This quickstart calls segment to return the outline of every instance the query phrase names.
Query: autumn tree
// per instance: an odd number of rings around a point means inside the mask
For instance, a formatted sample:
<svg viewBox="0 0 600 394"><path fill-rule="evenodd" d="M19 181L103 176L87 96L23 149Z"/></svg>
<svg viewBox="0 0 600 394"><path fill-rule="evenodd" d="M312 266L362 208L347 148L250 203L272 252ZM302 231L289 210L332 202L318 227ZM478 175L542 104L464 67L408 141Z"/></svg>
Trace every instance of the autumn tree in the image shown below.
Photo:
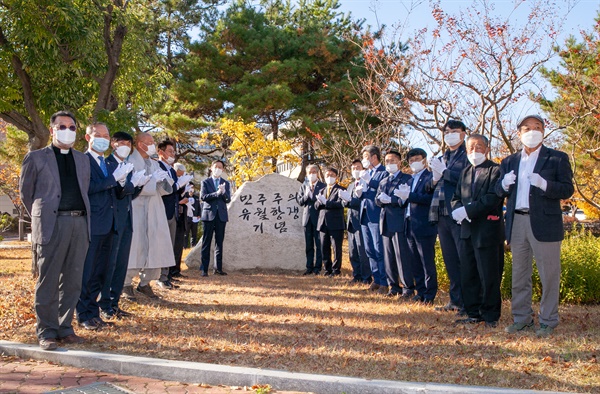
<svg viewBox="0 0 600 394"><path fill-rule="evenodd" d="M550 115L552 120L562 131L565 137L565 150L570 154L573 166L574 177L577 194L588 204L596 210L600 210L600 184L597 180L600 176L600 13L594 27L589 31L582 31L579 40L572 36L561 46L556 46L555 50L560 59L559 67L555 69L544 68L540 71L556 91L556 96L551 99L539 96L539 100L542 107Z"/></svg>
<svg viewBox="0 0 600 394"><path fill-rule="evenodd" d="M22 212L22 206L19 194L19 180L21 163L27 151L27 144L28 142L27 135L19 131L13 126L8 124L0 119L0 160L2 164L0 164L0 193L6 195L11 201L18 212Z"/></svg>
<svg viewBox="0 0 600 394"><path fill-rule="evenodd" d="M413 38L400 41L403 32L394 34L390 43L387 35L371 35L363 43L366 72L364 77L357 79L354 84L356 90L371 113L390 125L394 125L408 135L412 130L421 134L425 141L441 147L443 143L440 132L443 125L449 118L460 119L468 125L471 131L487 135L495 146L508 152L514 152L513 140L516 127L514 123L529 100L528 95L538 70L552 55L551 45L556 36L560 20L552 4L543 1L517 2L508 16L496 16L493 3L479 0L454 15L444 11L441 1L431 3L431 12L437 24L431 29L427 28L420 29Z"/></svg>

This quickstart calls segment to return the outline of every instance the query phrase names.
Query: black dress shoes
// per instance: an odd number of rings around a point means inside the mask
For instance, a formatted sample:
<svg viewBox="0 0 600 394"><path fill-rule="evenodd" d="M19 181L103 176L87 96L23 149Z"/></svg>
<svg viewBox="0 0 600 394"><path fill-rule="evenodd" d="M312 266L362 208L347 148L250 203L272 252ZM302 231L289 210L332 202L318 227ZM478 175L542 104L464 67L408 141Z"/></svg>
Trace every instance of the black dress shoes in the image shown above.
<svg viewBox="0 0 600 394"><path fill-rule="evenodd" d="M95 331L100 329L102 327L94 320L96 319L92 319L79 323L80 326L87 330L91 331Z"/></svg>
<svg viewBox="0 0 600 394"><path fill-rule="evenodd" d="M455 323L460 324L475 324L479 323L483 321L483 319L479 317L466 317L468 318L461 319L457 319L455 322Z"/></svg>
<svg viewBox="0 0 600 394"><path fill-rule="evenodd" d="M223 275L221 276L227 275L227 273L221 270L217 270L219 269L215 270L214 269L214 274L217 275Z"/></svg>
<svg viewBox="0 0 600 394"><path fill-rule="evenodd" d="M185 278L187 277L179 272L172 274L172 277L175 278Z"/></svg>
<svg viewBox="0 0 600 394"><path fill-rule="evenodd" d="M313 271L311 270L307 270L302 274L305 276L314 274L313 273Z"/></svg>
<svg viewBox="0 0 600 394"><path fill-rule="evenodd" d="M75 334L70 334L70 335L58 339L61 343L66 344L80 344L85 342L85 339Z"/></svg>
<svg viewBox="0 0 600 394"><path fill-rule="evenodd" d="M201 272L201 277L208 277L208 273L204 271Z"/></svg>
<svg viewBox="0 0 600 394"><path fill-rule="evenodd" d="M58 346L56 339L52 338L40 338L39 341L39 345L42 350L55 350L59 347Z"/></svg>

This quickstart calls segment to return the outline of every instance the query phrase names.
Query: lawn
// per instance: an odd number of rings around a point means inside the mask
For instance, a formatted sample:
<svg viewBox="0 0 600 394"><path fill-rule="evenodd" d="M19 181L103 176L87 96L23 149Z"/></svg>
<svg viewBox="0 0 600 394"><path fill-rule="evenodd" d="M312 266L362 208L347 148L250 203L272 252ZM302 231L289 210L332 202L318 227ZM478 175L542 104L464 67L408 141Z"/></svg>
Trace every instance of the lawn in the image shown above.
<svg viewBox="0 0 600 394"><path fill-rule="evenodd" d="M365 378L507 387L529 389L600 393L600 367L597 361L600 350L600 306L560 305L561 324L552 337L538 340L532 332L519 335L507 335L502 328L510 323L510 304L505 300L499 328L490 329L481 325L455 326L453 314L436 311L431 307L400 301L368 292L364 286L348 285L349 271L336 278L302 276L298 273L265 271L257 273L230 272L228 276L200 277L197 271L187 270L180 288L173 291L154 289L162 298L154 302L139 294L138 303L123 302L123 308L135 314L133 318L117 322L114 327L97 332L86 332L76 327L77 332L89 340L80 349L182 360L322 374L352 376ZM34 281L31 277L29 251L0 249L0 339L35 344L35 318L32 308ZM447 302L447 293L441 292L436 303L441 305Z"/></svg>

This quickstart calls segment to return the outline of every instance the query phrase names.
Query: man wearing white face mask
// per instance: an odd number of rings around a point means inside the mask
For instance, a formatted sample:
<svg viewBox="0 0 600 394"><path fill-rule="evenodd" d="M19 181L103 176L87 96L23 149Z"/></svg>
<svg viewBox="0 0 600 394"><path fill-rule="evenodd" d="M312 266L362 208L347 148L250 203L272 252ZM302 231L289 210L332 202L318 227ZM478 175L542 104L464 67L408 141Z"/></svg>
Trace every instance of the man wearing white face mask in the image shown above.
<svg viewBox="0 0 600 394"><path fill-rule="evenodd" d="M173 266L175 262L174 256L165 209L161 196L172 193L172 185L167 181L168 173L162 170L157 162L151 158L156 152L154 140L150 133L141 133L136 136L134 149L127 160L134 165L136 173L142 170L150 177L143 186L141 191L137 198L132 201L132 216L133 232L123 296L135 301L132 283L134 277L139 275L140 281L136 289L138 293L142 294L152 299L158 298L150 286L151 281L158 279L162 268Z"/></svg>
<svg viewBox="0 0 600 394"><path fill-rule="evenodd" d="M487 327L496 327L501 313L501 301L500 286L503 268L502 198L497 195L495 189L500 173L499 166L486 157L489 152L489 141L484 135L472 134L467 138L466 145L468 159L471 165L466 167L461 174L452 201L452 217L461 227L459 250L461 269L462 296L467 317L455 321L464 324L484 322Z"/></svg>
<svg viewBox="0 0 600 394"><path fill-rule="evenodd" d="M70 112L61 111L51 115L49 130L52 137L52 144L45 148L30 152L25 156L22 166L19 186L21 199L31 217L33 261L37 276L34 305L37 322L36 333L40 348L44 350L57 350L59 340L64 344L80 343L84 340L75 334L72 325L73 316L81 289L83 266L89 243L90 207L88 193L90 178L90 161L84 154L71 148L76 140L76 119Z"/></svg>
<svg viewBox="0 0 600 394"><path fill-rule="evenodd" d="M456 120L449 120L442 129L445 145L448 147L441 158L434 158L429 162L432 173L432 179L428 187L433 193L429 214L429 221L437 224L440 243L444 262L448 275L450 283L449 295L450 299L448 303L441 307L436 307L437 310L463 313L462 309L463 305L461 293L460 268L460 259L458 253L458 245L460 238L460 226L451 218L451 200L461 173L468 163L464 140L466 133L466 127L464 123Z"/></svg>
<svg viewBox="0 0 600 394"><path fill-rule="evenodd" d="M511 247L513 260L512 269L512 311L514 322L504 330L509 333L533 329L534 325L532 303L532 259L535 258L542 286L539 319L540 327L536 333L542 337L550 335L559 322L558 312L560 277L560 256L561 242L564 237L560 200L570 198L574 191L571 166L568 157L565 153L543 146L544 132L544 120L538 115L529 115L518 122L518 131L523 146L523 150L507 157L501 162L501 177L496 186L496 191L500 197L508 197L506 208L506 238Z"/></svg>
<svg viewBox="0 0 600 394"><path fill-rule="evenodd" d="M318 217L318 213L315 207L317 196L326 185L318 179L318 166L311 164L306 169L307 173L306 180L301 186L296 196L297 203L304 208L303 211L302 224L304 229L305 241L306 265L306 269L303 275L319 274L322 267L322 262L321 245L319 235L317 228Z"/></svg>
<svg viewBox="0 0 600 394"><path fill-rule="evenodd" d="M104 123L93 123L87 127L85 137L88 142L88 149L86 153L90 161L91 175L88 193L91 209L91 240L84 264L82 288L77 307L77 318L80 326L88 330L98 330L106 324L100 317L100 311L97 300L105 281L110 264L110 254L117 221L115 208L117 201L117 189L121 192L122 187L119 181L124 181L133 168L132 164L126 164L118 166L113 162L106 163L104 153L110 145L110 137L108 129Z"/></svg>

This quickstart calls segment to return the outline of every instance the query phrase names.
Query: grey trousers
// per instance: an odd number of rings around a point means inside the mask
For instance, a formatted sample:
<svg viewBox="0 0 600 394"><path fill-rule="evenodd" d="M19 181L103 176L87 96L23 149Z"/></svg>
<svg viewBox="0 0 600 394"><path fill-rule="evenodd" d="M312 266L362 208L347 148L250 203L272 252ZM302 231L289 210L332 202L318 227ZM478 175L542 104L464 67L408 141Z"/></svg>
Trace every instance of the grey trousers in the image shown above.
<svg viewBox="0 0 600 394"><path fill-rule="evenodd" d="M38 278L35 288L35 296L34 305L37 321L36 333L38 338L63 338L74 333L72 322L75 309L81 290L84 263L89 245L87 218L83 216L58 216L50 241L44 245L36 245Z"/></svg>
<svg viewBox="0 0 600 394"><path fill-rule="evenodd" d="M168 222L171 241L172 246L174 247L176 234L177 222L175 215L174 214L173 218L169 219ZM169 280L169 275L170 267L165 267L161 268L160 276L159 280L164 282Z"/></svg>
<svg viewBox="0 0 600 394"><path fill-rule="evenodd" d="M560 273L560 259L561 241L555 242L541 242L536 240L532 232L530 217L526 215L515 214L513 224L511 237L512 263L512 298L511 305L514 322L528 323L532 321L534 314L532 307L532 283L533 259L535 258L542 286L542 296L540 304L539 322L554 328L558 325L559 321L558 309L559 299Z"/></svg>

